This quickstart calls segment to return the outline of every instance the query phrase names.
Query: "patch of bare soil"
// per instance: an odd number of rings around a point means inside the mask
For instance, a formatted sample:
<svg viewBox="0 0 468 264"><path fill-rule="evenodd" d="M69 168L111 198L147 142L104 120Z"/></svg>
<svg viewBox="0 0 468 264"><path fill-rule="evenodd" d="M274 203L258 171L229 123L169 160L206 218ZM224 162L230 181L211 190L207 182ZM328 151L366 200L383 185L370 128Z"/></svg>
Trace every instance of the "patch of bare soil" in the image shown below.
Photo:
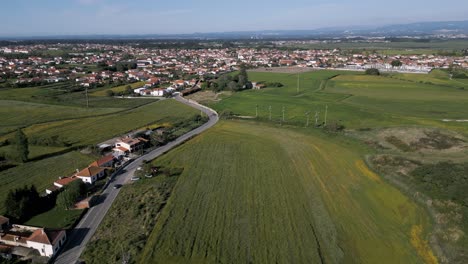
<svg viewBox="0 0 468 264"><path fill-rule="evenodd" d="M374 168L381 172L385 174L398 173L396 174L407 176L412 171L416 168L422 164L418 161L409 159L399 156L383 154L374 156L370 160Z"/></svg>
<svg viewBox="0 0 468 264"><path fill-rule="evenodd" d="M430 152L435 151L448 153L455 152L459 152L468 149L467 140L460 135L453 132L427 128L389 128L381 130L377 133L377 140L384 146L392 147L404 152Z"/></svg>

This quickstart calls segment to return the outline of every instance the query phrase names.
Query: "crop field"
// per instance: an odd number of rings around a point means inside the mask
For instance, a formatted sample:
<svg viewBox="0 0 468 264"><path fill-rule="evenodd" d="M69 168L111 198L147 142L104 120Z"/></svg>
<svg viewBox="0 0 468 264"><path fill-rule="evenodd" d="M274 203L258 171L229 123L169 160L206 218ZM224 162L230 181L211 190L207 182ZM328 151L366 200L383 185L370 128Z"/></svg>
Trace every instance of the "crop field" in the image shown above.
<svg viewBox="0 0 468 264"><path fill-rule="evenodd" d="M431 225L429 219L424 210L368 169L361 156L369 151L355 142L341 137L330 136L303 128L283 128L243 121L223 121L214 128L155 161L156 165L185 168L144 249L140 263L324 263L438 263L427 243L427 233Z"/></svg>
<svg viewBox="0 0 468 264"><path fill-rule="evenodd" d="M25 185L35 185L40 193L45 192L45 188L46 188L53 184L53 181L62 176L68 176L73 173L75 169L85 167L94 160L92 157L75 152L70 152L62 155L20 165L16 167L0 172L0 215L4 210L4 202L9 190L22 187Z"/></svg>
<svg viewBox="0 0 468 264"><path fill-rule="evenodd" d="M199 112L190 107L179 103L173 100L163 100L134 109L110 115L86 118L82 118L78 120L69 120L45 123L30 126L23 130L29 138L39 138L46 139L56 136L61 140L75 146L80 146L97 143L118 136L136 129L142 128L147 125L170 122L175 122L190 119ZM4 136L1 140L14 137L13 133Z"/></svg>
<svg viewBox="0 0 468 264"><path fill-rule="evenodd" d="M17 101L0 100L0 127L9 127L9 129L14 129L14 127L22 127L38 123L51 121L77 118L93 116L112 113L113 112L124 110L124 108L85 108L68 106L50 105Z"/></svg>

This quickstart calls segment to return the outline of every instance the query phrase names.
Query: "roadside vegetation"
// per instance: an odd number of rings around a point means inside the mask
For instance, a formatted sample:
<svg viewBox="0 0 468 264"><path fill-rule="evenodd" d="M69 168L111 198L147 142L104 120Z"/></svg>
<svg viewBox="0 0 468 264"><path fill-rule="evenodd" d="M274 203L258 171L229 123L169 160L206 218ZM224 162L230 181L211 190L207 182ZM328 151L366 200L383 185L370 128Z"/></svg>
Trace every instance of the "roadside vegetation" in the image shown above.
<svg viewBox="0 0 468 264"><path fill-rule="evenodd" d="M140 258L140 253L144 247L151 232L174 187L178 177L177 175L167 175L160 173L149 179L144 177L139 181L121 188L119 195L92 238L81 257L88 264L115 263L127 260L127 263L136 263Z"/></svg>

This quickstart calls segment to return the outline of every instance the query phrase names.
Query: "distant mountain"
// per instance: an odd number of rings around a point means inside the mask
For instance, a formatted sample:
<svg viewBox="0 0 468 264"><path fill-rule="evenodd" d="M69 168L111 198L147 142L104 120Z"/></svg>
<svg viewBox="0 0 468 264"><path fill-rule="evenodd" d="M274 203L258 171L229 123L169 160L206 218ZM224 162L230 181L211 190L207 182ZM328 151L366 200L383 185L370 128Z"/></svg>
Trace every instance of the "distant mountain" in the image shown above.
<svg viewBox="0 0 468 264"><path fill-rule="evenodd" d="M179 34L143 34L137 35L133 34L109 35L100 34L92 35L74 35L42 36L20 37L0 37L0 39L88 39L92 40L103 39L179 39L195 40L224 39L228 40L239 39L295 39L320 38L365 37L376 37L421 36L430 36L442 34L450 35L461 34L468 34L468 20L465 21L420 22L418 23L387 25L388 26L359 26L337 27L322 28L310 30L272 30L250 31L219 32L205 33Z"/></svg>

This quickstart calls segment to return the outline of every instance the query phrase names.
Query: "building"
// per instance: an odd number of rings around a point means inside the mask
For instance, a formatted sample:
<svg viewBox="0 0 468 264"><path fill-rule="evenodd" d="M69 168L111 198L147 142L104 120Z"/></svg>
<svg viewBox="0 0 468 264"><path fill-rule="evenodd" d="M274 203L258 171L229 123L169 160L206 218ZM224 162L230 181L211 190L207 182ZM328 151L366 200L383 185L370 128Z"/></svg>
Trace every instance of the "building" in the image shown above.
<svg viewBox="0 0 468 264"><path fill-rule="evenodd" d="M63 230L48 230L41 228L34 231L31 236L27 240L27 246L34 249L38 250L41 256L51 257L55 255L60 249L64 245L66 238L66 232Z"/></svg>
<svg viewBox="0 0 468 264"><path fill-rule="evenodd" d="M63 230L56 230L20 225L11 225L13 226L8 226L0 233L0 245L9 247L14 250L9 251L11 252L20 251L20 249L30 249L37 250L41 256L52 257L58 252L65 243L66 239L66 232ZM8 219L0 215L0 219L7 220L8 222Z"/></svg>
<svg viewBox="0 0 468 264"><path fill-rule="evenodd" d="M142 143L139 139L135 139L130 137L125 137L127 138L122 138L116 142L116 148L122 148L119 150L124 151L133 152L137 151L141 149L143 144Z"/></svg>
<svg viewBox="0 0 468 264"><path fill-rule="evenodd" d="M102 168L94 166L90 166L76 173L75 176L81 179L83 182L93 184L99 179L105 177L105 168Z"/></svg>
<svg viewBox="0 0 468 264"><path fill-rule="evenodd" d="M114 164L115 160L115 157L112 155L107 155L92 163L91 164L90 166L103 167L112 168Z"/></svg>

